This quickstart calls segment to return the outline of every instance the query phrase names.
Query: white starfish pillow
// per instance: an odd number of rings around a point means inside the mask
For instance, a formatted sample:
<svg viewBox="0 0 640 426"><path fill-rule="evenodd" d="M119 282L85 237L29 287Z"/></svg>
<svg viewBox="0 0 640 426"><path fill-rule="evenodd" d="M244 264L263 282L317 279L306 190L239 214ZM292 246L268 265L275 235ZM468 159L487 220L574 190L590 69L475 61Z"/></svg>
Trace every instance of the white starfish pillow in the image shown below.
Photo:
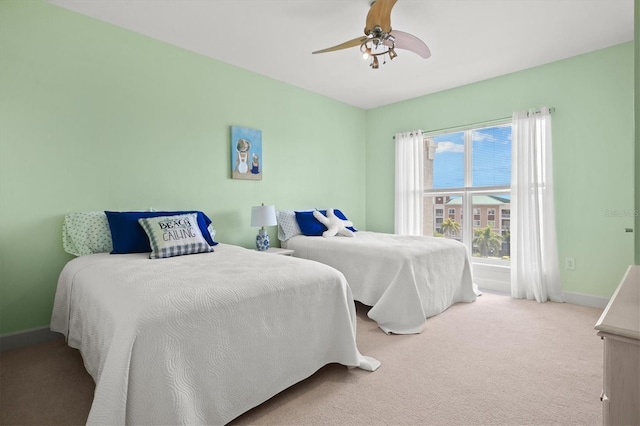
<svg viewBox="0 0 640 426"><path fill-rule="evenodd" d="M323 237L331 237L337 235L342 235L348 237L353 237L355 233L346 227L353 227L353 223L348 220L342 220L336 216L333 209L327 209L326 217L319 211L314 211L313 216L320 222L327 227L327 231L323 232Z"/></svg>

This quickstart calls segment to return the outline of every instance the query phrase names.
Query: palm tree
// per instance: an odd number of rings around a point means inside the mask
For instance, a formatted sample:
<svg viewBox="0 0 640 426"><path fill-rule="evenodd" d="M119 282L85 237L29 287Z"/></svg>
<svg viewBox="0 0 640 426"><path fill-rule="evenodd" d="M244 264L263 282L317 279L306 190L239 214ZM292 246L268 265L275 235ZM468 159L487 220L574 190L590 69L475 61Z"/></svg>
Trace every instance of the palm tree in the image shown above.
<svg viewBox="0 0 640 426"><path fill-rule="evenodd" d="M487 258L489 251L499 251L501 246L502 237L495 233L491 227L487 226L486 228L478 229L474 229L474 237L473 242L474 246L478 247L481 256Z"/></svg>
<svg viewBox="0 0 640 426"><path fill-rule="evenodd" d="M510 231L511 230L507 229L502 232L502 244L503 242L502 251L505 253L500 253L504 256L510 256Z"/></svg>
<svg viewBox="0 0 640 426"><path fill-rule="evenodd" d="M460 225L456 222L450 218L448 217L442 222L441 227L443 234L451 236L457 234L460 228Z"/></svg>

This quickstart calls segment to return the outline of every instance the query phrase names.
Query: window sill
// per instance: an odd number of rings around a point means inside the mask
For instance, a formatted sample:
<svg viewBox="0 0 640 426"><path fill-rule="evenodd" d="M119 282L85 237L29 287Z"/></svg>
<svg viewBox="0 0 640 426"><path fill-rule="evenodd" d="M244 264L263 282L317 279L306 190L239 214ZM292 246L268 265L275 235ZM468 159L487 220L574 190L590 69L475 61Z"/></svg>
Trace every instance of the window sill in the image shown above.
<svg viewBox="0 0 640 426"><path fill-rule="evenodd" d="M511 273L510 262L508 261L496 259L476 258L471 261L472 266L474 283L478 285L478 287L488 290L509 293L510 291L510 278Z"/></svg>
<svg viewBox="0 0 640 426"><path fill-rule="evenodd" d="M479 266L485 266L501 268L510 269L511 263L510 261L499 259L483 258L475 257L471 257L471 264Z"/></svg>

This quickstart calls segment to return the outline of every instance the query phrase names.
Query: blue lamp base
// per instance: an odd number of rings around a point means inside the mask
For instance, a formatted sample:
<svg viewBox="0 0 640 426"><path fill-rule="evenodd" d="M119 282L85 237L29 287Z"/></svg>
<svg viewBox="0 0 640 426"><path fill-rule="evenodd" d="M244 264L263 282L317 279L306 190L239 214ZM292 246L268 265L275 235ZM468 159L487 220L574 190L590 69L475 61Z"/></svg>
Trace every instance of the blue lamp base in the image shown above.
<svg viewBox="0 0 640 426"><path fill-rule="evenodd" d="M262 229L260 229L258 234L256 237L256 249L259 251L265 251L269 249L270 245L270 237L266 232L263 227Z"/></svg>

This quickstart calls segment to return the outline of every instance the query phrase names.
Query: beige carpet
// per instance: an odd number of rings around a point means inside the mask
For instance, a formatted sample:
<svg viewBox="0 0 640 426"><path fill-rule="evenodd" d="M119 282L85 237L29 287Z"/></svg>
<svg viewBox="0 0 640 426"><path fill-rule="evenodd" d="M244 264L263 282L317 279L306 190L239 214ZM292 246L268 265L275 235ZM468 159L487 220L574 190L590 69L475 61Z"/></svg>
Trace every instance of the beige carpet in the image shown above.
<svg viewBox="0 0 640 426"><path fill-rule="evenodd" d="M305 425L406 424L424 425L521 424L557 424L590 425L601 424L602 344L593 328L602 310L572 305L516 300L501 295L485 294L472 304L457 304L439 316L428 319L423 334L409 336L385 335L366 316L366 307L358 305L358 344L362 353L376 358L383 364L378 371L371 373L334 364L326 366L308 379L290 388L236 419L233 424ZM84 424L91 403L93 383L84 369L78 352L57 341L2 353L0 357L0 423L5 424Z"/></svg>

